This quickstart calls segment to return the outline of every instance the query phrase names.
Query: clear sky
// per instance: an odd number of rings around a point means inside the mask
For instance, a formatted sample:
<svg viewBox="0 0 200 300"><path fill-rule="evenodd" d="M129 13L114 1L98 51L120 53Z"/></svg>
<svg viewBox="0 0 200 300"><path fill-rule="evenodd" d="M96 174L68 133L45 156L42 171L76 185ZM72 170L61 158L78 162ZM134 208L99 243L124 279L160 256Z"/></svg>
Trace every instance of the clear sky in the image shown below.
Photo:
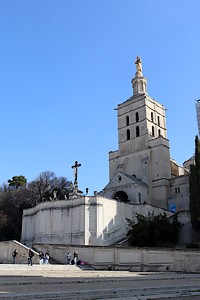
<svg viewBox="0 0 200 300"><path fill-rule="evenodd" d="M117 132L117 113L114 109L120 103L132 96L131 80L135 73L135 58L139 54L143 62L143 74L148 80L148 94L167 108L167 125L170 144L171 157L181 164L192 156L194 151L194 141L197 130L195 100L200 98L200 45L199 22L200 0L194 0L82 0L1 0L0 5L0 92L1 114L0 120L1 136L0 169L0 184L17 175L23 175L30 181L44 171L53 171L58 176L64 176L73 181L73 171L71 167L77 159L81 163L78 180L80 189L84 191L87 186L91 195L94 190L100 191L108 182L109 169L107 153L118 149Z"/></svg>

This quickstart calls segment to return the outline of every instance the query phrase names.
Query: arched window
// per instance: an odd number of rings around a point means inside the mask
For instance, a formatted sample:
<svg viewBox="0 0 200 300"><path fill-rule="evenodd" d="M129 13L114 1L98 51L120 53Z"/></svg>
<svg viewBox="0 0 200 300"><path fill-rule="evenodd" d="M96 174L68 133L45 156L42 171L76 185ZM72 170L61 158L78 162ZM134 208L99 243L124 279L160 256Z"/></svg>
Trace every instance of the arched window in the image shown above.
<svg viewBox="0 0 200 300"><path fill-rule="evenodd" d="M158 116L157 118L158 122L158 126L160 126L160 117Z"/></svg>
<svg viewBox="0 0 200 300"><path fill-rule="evenodd" d="M136 117L136 122L140 121L139 120L139 113L137 111L135 115Z"/></svg>
<svg viewBox="0 0 200 300"><path fill-rule="evenodd" d="M136 126L136 137L139 137L140 135L140 133L139 126Z"/></svg>
<svg viewBox="0 0 200 300"><path fill-rule="evenodd" d="M126 116L126 126L130 125L129 124L129 116Z"/></svg>
<svg viewBox="0 0 200 300"><path fill-rule="evenodd" d="M154 126L152 126L152 134L153 138L155 135L154 130Z"/></svg>
<svg viewBox="0 0 200 300"><path fill-rule="evenodd" d="M151 120L153 123L153 112L151 112Z"/></svg>
<svg viewBox="0 0 200 300"><path fill-rule="evenodd" d="M130 130L128 128L127 133L127 140L130 140Z"/></svg>

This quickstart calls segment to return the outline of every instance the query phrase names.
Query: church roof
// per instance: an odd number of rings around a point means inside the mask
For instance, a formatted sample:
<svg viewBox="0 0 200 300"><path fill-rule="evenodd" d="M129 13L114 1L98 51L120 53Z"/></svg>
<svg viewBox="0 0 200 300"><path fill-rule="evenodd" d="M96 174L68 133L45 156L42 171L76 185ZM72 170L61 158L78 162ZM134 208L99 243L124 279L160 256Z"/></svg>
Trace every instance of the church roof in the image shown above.
<svg viewBox="0 0 200 300"><path fill-rule="evenodd" d="M189 161L193 161L195 159L195 155L194 155L185 161L183 162L185 163Z"/></svg>
<svg viewBox="0 0 200 300"><path fill-rule="evenodd" d="M146 183L145 183L140 179L135 176L137 175L132 175L118 171L117 173L104 188L103 191L104 189L104 191L108 189L112 186L113 188L113 184L115 186L127 184L127 181L122 183L121 182L123 181L121 181L124 176L125 179L126 177L129 182L130 183L135 184L146 185Z"/></svg>
<svg viewBox="0 0 200 300"><path fill-rule="evenodd" d="M143 183L141 179L137 178L136 175L130 175L126 173L121 172L121 173L130 179L137 183Z"/></svg>

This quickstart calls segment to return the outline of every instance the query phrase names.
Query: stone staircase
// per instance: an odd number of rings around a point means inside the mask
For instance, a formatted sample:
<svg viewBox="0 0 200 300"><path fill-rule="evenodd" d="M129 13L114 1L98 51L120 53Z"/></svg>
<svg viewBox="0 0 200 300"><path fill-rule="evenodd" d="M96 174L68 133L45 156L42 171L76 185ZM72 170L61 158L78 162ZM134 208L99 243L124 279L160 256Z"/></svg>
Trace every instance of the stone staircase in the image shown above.
<svg viewBox="0 0 200 300"><path fill-rule="evenodd" d="M95 270L94 268L86 264L84 265L74 265L62 264L54 259L52 258L50 258L49 263L50 265L55 266L63 266L60 268L64 268L63 267L68 270L68 269L71 270L87 270L92 271L90 270Z"/></svg>
<svg viewBox="0 0 200 300"><path fill-rule="evenodd" d="M35 299L46 300L98 300L102 299L106 300L110 299L125 300L151 300L155 299L184 300L200 300L200 275L194 274L162 273L139 273L111 271L85 271L74 265L33 265L31 268L24 264L16 265L11 264L7 265L0 264L0 300L31 300Z"/></svg>

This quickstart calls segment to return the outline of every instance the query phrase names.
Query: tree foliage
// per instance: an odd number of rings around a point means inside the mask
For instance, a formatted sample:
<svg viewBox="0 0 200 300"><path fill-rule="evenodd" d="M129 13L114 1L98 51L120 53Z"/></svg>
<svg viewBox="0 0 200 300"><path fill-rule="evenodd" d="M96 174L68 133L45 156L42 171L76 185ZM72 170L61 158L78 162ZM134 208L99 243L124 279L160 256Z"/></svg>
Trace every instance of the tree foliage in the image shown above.
<svg viewBox="0 0 200 300"><path fill-rule="evenodd" d="M13 176L11 180L10 178L8 181L10 187L15 187L13 188L18 189L20 187L25 187L27 183L27 178L26 180L25 176L19 175L21 176Z"/></svg>
<svg viewBox="0 0 200 300"><path fill-rule="evenodd" d="M65 199L66 196L68 196L70 183L65 177L56 177L54 173L49 171L41 173L36 179L28 183L24 176L13 176L12 179L8 180L8 184L4 183L0 188L0 240L8 240L13 239L20 240L21 232L23 209L32 207L36 205L41 202L50 201L53 197L55 201L56 200ZM52 196L54 191L56 191L56 198Z"/></svg>
<svg viewBox="0 0 200 300"><path fill-rule="evenodd" d="M0 221L1 219L0 226L0 241L2 241L6 239L12 239L12 238L14 234L14 225L11 216L5 213L5 211L0 210Z"/></svg>
<svg viewBox="0 0 200 300"><path fill-rule="evenodd" d="M56 191L56 198L57 200L66 198L64 196L68 197L69 191L70 182L64 177L56 177L54 173L49 171L47 171L39 174L39 176L33 181L28 184L28 189L30 193L30 196L34 204L35 204L51 200L54 196L53 195L54 191Z"/></svg>
<svg viewBox="0 0 200 300"><path fill-rule="evenodd" d="M128 225L130 229L127 234L129 240L129 244L133 246L148 247L154 247L162 245L173 244L177 242L178 234L181 224L177 219L176 214L170 221L166 213L157 215L154 215L154 213L148 213L148 215L146 216L140 214L136 214L137 222L127 219Z"/></svg>
<svg viewBox="0 0 200 300"><path fill-rule="evenodd" d="M190 179L190 208L191 222L194 229L199 235L200 233L200 141L196 135L195 142L195 164L191 166Z"/></svg>
<svg viewBox="0 0 200 300"><path fill-rule="evenodd" d="M1 214L0 231L0 240L6 240L13 239L20 240L22 220L23 209L28 208L32 206L29 201L28 194L28 192L26 188L20 189L10 189L7 185L7 188L5 185L0 188L0 210Z"/></svg>

